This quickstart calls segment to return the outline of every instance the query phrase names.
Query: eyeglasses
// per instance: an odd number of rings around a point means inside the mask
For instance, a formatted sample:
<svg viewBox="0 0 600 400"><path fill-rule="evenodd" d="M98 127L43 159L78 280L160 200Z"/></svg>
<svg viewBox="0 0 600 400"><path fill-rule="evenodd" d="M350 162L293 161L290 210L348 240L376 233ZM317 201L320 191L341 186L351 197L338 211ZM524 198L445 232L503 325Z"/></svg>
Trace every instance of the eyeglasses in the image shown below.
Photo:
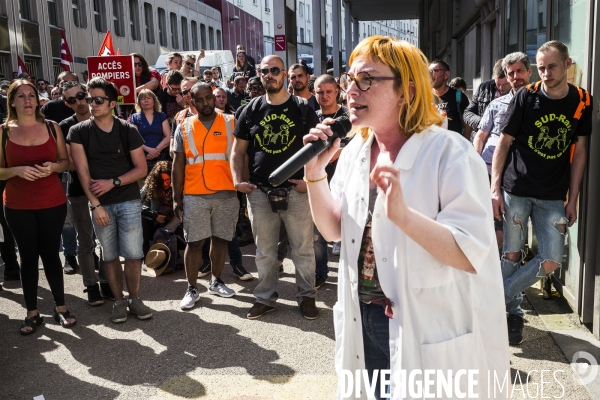
<svg viewBox="0 0 600 400"><path fill-rule="evenodd" d="M253 86L249 86L248 89L249 92L256 91L258 91L263 88L262 87L257 85Z"/></svg>
<svg viewBox="0 0 600 400"><path fill-rule="evenodd" d="M181 87L174 87L170 85L167 85L168 89L173 93L181 92Z"/></svg>
<svg viewBox="0 0 600 400"><path fill-rule="evenodd" d="M105 100L111 101L110 100L108 97L94 96L96 97L86 97L85 99L88 104L90 104L93 102L97 104L97 105L101 105L104 104Z"/></svg>
<svg viewBox="0 0 600 400"><path fill-rule="evenodd" d="M133 66L137 67L141 67L143 66L141 62L137 62L133 64L135 65Z"/></svg>
<svg viewBox="0 0 600 400"><path fill-rule="evenodd" d="M84 92L79 92L74 96L76 97L70 97L65 100L68 104L72 105L76 103L78 99L79 100L82 100L86 98L86 93Z"/></svg>
<svg viewBox="0 0 600 400"><path fill-rule="evenodd" d="M194 63L186 61L185 64L189 67L193 67L194 65Z"/></svg>
<svg viewBox="0 0 600 400"><path fill-rule="evenodd" d="M186 90L182 91L182 94L185 96L190 93L191 89L190 90Z"/></svg>
<svg viewBox="0 0 600 400"><path fill-rule="evenodd" d="M269 71L273 76L277 76L281 73L281 69L278 67L273 67L269 68L264 68L259 70L263 76L265 76L269 74Z"/></svg>
<svg viewBox="0 0 600 400"><path fill-rule="evenodd" d="M359 90L364 91L368 91L371 87L372 81L399 80L395 77L372 77L369 73L365 72L358 72L355 77L351 77L348 73L343 73L340 77L340 88L345 92L347 91L349 86L350 86L351 82L355 82Z"/></svg>

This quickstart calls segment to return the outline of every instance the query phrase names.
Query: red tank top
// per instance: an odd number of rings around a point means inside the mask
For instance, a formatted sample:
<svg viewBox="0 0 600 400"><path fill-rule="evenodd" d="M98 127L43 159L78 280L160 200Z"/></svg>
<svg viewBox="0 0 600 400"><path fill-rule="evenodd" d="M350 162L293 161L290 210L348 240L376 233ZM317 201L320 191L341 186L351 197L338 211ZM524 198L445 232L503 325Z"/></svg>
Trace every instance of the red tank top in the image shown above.
<svg viewBox="0 0 600 400"><path fill-rule="evenodd" d="M47 177L38 179L34 181L29 181L17 176L8 179L3 196L4 205L8 208L13 209L29 210L50 208L58 206L66 202L66 194L61 182L58 177L58 174L54 173ZM14 143L8 139L6 145L6 153L5 155L8 167L42 165L44 162L57 160L56 142L52 134L48 133L49 138L44 144L33 146L23 146Z"/></svg>

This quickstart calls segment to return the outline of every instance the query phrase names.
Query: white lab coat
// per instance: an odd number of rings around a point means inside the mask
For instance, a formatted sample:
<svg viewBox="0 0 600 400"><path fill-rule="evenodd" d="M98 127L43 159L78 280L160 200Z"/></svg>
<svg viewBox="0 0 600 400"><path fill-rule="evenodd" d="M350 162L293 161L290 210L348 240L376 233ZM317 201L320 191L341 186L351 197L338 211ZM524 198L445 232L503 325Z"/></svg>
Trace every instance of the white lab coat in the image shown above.
<svg viewBox="0 0 600 400"><path fill-rule="evenodd" d="M379 279L383 291L393 304L394 318L389 320L390 352L392 374L401 369L405 371L433 369L442 370L479 369L479 398L505 398L498 388L488 396L488 371L495 371L501 382L509 368L509 353L502 278L493 222L488 176L484 162L468 142L457 133L433 126L420 133L412 135L402 148L394 164L399 168L404 199L408 206L449 227L456 241L477 272L467 273L443 264L411 239L385 216L382 192L378 195L373 212L372 235ZM336 372L340 378L342 370L357 371L365 368L358 290L359 272L357 266L361 241L368 213L370 151L373 140L373 133L366 141L357 135L343 151L331 184L332 193L341 208L342 239L338 283L338 301L333 309L336 340ZM392 399L403 397L392 381ZM360 398L367 398L363 389Z"/></svg>

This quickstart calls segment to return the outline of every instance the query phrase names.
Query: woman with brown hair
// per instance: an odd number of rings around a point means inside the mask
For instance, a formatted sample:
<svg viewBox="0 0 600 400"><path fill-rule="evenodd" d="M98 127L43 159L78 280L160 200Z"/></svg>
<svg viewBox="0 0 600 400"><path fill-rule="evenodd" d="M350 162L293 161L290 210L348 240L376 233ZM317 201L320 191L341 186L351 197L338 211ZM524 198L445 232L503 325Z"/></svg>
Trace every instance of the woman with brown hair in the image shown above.
<svg viewBox="0 0 600 400"><path fill-rule="evenodd" d="M160 73L161 77L161 87L166 87L167 85L166 76L170 71L175 70L180 70L182 65L182 59L183 59L181 54L176 52L168 53L165 64L167 68Z"/></svg>
<svg viewBox="0 0 600 400"><path fill-rule="evenodd" d="M252 77L256 76L256 71L254 66L250 64L246 55L245 51L238 51L236 57L236 61L232 76L231 75L230 81L234 81L235 77L239 76L243 76L247 81Z"/></svg>
<svg viewBox="0 0 600 400"><path fill-rule="evenodd" d="M30 335L44 322L37 309L38 261L41 256L45 273L55 302L54 319L64 327L72 327L76 322L75 317L65 307L63 274L59 251L62 230L67 211L66 195L57 174L68 168L69 162L65 141L60 128L55 122L49 121L41 114L37 89L33 84L26 80L17 80L9 87L7 96L8 116L1 130L2 148L0 155L0 179L7 181L4 197L4 211L8 225L16 240L21 258L20 274L27 311L27 317L19 330L22 335Z"/></svg>
<svg viewBox="0 0 600 400"><path fill-rule="evenodd" d="M160 82L161 78L159 73L154 69L149 67L148 63L142 55L138 53L133 53L131 54L134 58L134 70L136 82L136 93L138 94L144 89L148 89L152 91L157 91L160 87Z"/></svg>

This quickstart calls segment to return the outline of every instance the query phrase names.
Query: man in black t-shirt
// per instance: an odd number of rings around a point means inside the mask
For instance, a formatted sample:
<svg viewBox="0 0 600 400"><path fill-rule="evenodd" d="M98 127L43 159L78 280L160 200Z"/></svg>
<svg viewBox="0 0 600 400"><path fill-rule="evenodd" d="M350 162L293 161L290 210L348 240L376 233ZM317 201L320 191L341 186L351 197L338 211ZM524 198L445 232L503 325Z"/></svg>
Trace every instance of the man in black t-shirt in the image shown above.
<svg viewBox="0 0 600 400"><path fill-rule="evenodd" d="M166 114L170 125L171 125L176 114L180 111L184 109L186 105L186 101L182 94L181 84L184 79L183 75L178 70L172 70L167 73L166 78L167 86L164 88L158 91L157 96L162 108L162 112Z"/></svg>
<svg viewBox="0 0 600 400"><path fill-rule="evenodd" d="M520 307L522 291L561 266L564 250L564 236L577 219L577 203L586 161L586 144L592 128L591 122L593 103L590 96L567 82L567 72L572 63L566 46L558 41L550 41L540 47L536 56L536 63L542 82L537 86L521 88L512 99L500 128L501 134L492 159L492 204L495 218L504 220L504 236L502 266L506 305L508 316L509 344L519 344L522 340L523 312ZM530 216L537 236L538 254L522 267L527 222ZM564 205L568 191L568 203ZM570 146L576 143L574 150Z"/></svg>
<svg viewBox="0 0 600 400"><path fill-rule="evenodd" d="M47 119L53 120L57 123L73 115L74 111L70 108L66 106L64 101L61 97L48 101L41 109L41 111ZM78 81L77 75L68 71L63 71L57 78L57 85L61 94L62 94L62 90L61 83L68 81Z"/></svg>
<svg viewBox="0 0 600 400"><path fill-rule="evenodd" d="M315 111L319 110L320 106L315 96L310 92L309 85L310 75L307 66L297 63L291 66L288 71L290 83L291 83L294 95L301 97L307 100L310 107Z"/></svg>
<svg viewBox="0 0 600 400"><path fill-rule="evenodd" d="M259 282L254 291L256 301L247 315L249 319L255 319L273 310L278 296L276 290L278 278L277 247L281 222L285 223L292 249L291 257L296 269L297 299L304 317L308 319L315 319L319 315L315 305L315 262L313 246L313 226L302 169L295 173L289 181L267 195L273 189L268 182L269 175L303 147L302 137L319 122L316 115L302 99L293 97L285 91L284 85L287 75L283 61L279 56L268 56L263 59L261 65L261 78L267 94L255 99L244 108L237 121L234 132L236 139L233 146L231 165L234 184L237 190L247 194L249 215L257 248L256 262ZM250 175L247 181L243 175L245 154L248 154ZM303 124L303 112L300 107L304 107L307 122Z"/></svg>
<svg viewBox="0 0 600 400"><path fill-rule="evenodd" d="M244 105L250 100L249 96L246 92L247 81L244 77L239 76L234 79L234 86L231 91L227 91L228 103L232 107L234 112L239 108Z"/></svg>
<svg viewBox="0 0 600 400"><path fill-rule="evenodd" d="M437 106L441 114L447 117L448 123L447 129L463 135L468 141L470 139L472 128L463 121L463 112L469 106L469 101L466 95L459 91L448 86L447 81L450 75L450 68L446 62L440 60L436 60L430 64L429 69L432 76L432 84L434 92L439 98Z"/></svg>
<svg viewBox="0 0 600 400"><path fill-rule="evenodd" d="M88 200L80 182L78 174L75 170L69 171L71 179L67 187L67 194L70 215L77 234L77 260L81 269L83 281L88 298L88 304L95 306L103 304L104 298L113 299L112 292L108 283L103 263L99 263L100 286L95 271L95 242L93 238L93 227L88 205ZM59 123L62 132L67 137L71 127L91 118L90 107L86 100L87 90L85 86L75 81L63 83L62 99L68 107L75 111L75 114ZM70 144L67 138L67 147L70 152Z"/></svg>
<svg viewBox="0 0 600 400"><path fill-rule="evenodd" d="M104 264L111 289L116 300L111 315L111 321L115 323L126 322L128 310L136 315L140 319L152 318L152 311L139 300L139 293L141 274L141 260L143 256L143 241L140 194L137 181L147 175L146 159L142 149L143 141L139 133L133 126L113 116L112 112L116 105L118 93L115 85L101 78L94 78L87 85L90 98L92 119L80 123L71 128L68 136L73 160L76 166L83 190L88 198L95 232L101 246ZM124 273L130 298L124 301L123 290L123 274L119 256L125 259Z"/></svg>

